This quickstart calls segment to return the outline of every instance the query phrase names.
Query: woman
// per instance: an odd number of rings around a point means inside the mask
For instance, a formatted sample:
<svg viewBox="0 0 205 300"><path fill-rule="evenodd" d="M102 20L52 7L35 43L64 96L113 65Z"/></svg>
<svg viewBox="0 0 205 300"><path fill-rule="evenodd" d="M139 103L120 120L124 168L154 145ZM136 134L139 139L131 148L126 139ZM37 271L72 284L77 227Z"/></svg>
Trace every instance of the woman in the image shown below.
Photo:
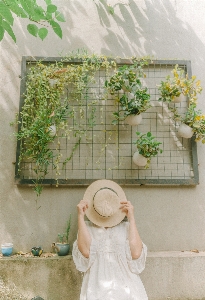
<svg viewBox="0 0 205 300"><path fill-rule="evenodd" d="M97 180L88 187L83 198L77 206L78 212L78 236L73 246L73 257L76 268L80 271L85 273L81 289L80 300L148 300L147 295L139 275L144 270L147 251L146 247L142 242L136 227L133 205L127 200L124 192L119 185L112 181L108 180ZM129 222L122 222L126 215ZM85 214L90 221L84 221Z"/></svg>

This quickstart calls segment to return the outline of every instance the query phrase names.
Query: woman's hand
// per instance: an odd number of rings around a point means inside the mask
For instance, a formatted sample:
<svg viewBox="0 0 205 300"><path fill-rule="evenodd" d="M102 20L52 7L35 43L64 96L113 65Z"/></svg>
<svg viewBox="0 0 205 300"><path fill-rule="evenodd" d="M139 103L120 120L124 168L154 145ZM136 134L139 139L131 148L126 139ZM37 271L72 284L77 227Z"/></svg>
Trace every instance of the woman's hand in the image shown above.
<svg viewBox="0 0 205 300"><path fill-rule="evenodd" d="M87 208L88 208L88 202L85 200L81 200L77 206L78 214L79 215L84 216Z"/></svg>
<svg viewBox="0 0 205 300"><path fill-rule="evenodd" d="M123 201L119 202L121 203L120 209L124 212L125 212L128 219L129 220L134 219L134 207L130 201Z"/></svg>

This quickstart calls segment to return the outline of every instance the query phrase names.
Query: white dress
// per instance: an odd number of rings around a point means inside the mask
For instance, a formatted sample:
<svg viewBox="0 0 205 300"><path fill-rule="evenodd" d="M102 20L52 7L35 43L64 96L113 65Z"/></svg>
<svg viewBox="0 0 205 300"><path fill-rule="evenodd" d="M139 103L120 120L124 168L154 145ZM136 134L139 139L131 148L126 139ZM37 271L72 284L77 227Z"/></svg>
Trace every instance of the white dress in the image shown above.
<svg viewBox="0 0 205 300"><path fill-rule="evenodd" d="M148 300L147 295L142 282L139 276L140 273L144 270L147 252L147 247L143 243L143 247L141 255L138 259L132 260L131 253L129 245L128 236L129 222L122 222L118 225L107 229L95 225L89 221L85 221L92 239L90 249L90 253L89 258L85 258L79 250L77 245L77 241L74 242L72 251L73 259L77 269L82 272L85 272L81 289L80 300Z"/></svg>

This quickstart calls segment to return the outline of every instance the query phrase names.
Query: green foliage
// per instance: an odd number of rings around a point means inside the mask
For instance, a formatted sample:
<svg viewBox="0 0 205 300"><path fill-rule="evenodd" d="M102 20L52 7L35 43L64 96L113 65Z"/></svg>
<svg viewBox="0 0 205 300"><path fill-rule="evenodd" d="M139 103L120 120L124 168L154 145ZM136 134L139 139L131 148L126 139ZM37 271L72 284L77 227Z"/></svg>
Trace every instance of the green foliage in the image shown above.
<svg viewBox="0 0 205 300"><path fill-rule="evenodd" d="M159 145L163 143L159 142L158 142L152 134L151 132L147 132L146 134L143 134L139 132L136 132L136 133L138 137L137 139L134 143L136 144L139 154L140 154L148 159L147 162L147 164L145 168L148 168L152 157L156 156L158 153L162 153L162 149L159 148Z"/></svg>
<svg viewBox="0 0 205 300"><path fill-rule="evenodd" d="M188 97L189 102L192 103L190 102L196 103L197 99L197 93L201 93L202 89L199 80L196 81L196 76L191 76L193 77L189 78L187 73L186 76L184 70L180 68L177 64L173 70L172 69L173 76L168 75L163 82L162 80L158 88L161 96L158 101L169 102L169 103L173 101L175 97L179 97L182 94Z"/></svg>
<svg viewBox="0 0 205 300"><path fill-rule="evenodd" d="M27 25L27 29L29 33L35 37L39 37L42 41L45 39L48 33L48 28L52 28L56 35L62 38L62 30L58 22L65 22L64 16L57 10L57 6L52 4L52 0L45 0L46 6L45 10L42 6L37 4L36 0L0 0L0 42L3 38L6 31L16 43L16 37L13 30L14 23L14 19L13 14L20 18L25 18L32 22Z"/></svg>
<svg viewBox="0 0 205 300"><path fill-rule="evenodd" d="M71 224L71 213L69 219L67 222L66 232L61 234L62 233L58 233L59 242L62 243L64 243L64 239L67 244L68 242L70 232Z"/></svg>
<svg viewBox="0 0 205 300"><path fill-rule="evenodd" d="M171 108L171 110L173 113L173 118L175 121L179 121L191 127L195 135L195 141L201 141L204 145L205 141L205 114L203 114L202 110L198 109L196 109L196 103L191 103L188 107L184 115L180 114L176 108Z"/></svg>
<svg viewBox="0 0 205 300"><path fill-rule="evenodd" d="M27 76L26 85L26 91L24 95L24 102L19 120L20 128L16 135L20 143L20 153L18 167L19 174L21 174L22 162L25 161L32 163L32 168L35 172L34 189L38 197L42 191L42 181L49 172L50 167L56 171L56 184L58 187L59 165L61 162L64 168L67 162L71 160L75 151L80 144L83 136L86 137L87 131L95 125L95 113L96 109L95 105L98 105L98 101L89 100L88 95L88 91L91 84L95 82L95 74L101 68L108 70L111 64L106 57L91 55L81 56L81 64L73 64L69 63L71 57L67 57L60 62L48 64L44 64L40 61L31 66ZM67 157L63 157L60 147L59 137L74 141L75 143ZM85 107L85 101L89 108L86 115L84 111ZM56 129L56 132L51 131L54 125ZM70 93L64 93L68 88Z"/></svg>
<svg viewBox="0 0 205 300"><path fill-rule="evenodd" d="M175 121L179 121L191 127L195 135L195 141L202 141L202 143L205 143L205 116L201 110L197 110L197 98L198 94L202 92L202 89L200 80L196 80L196 76L188 77L188 74L185 74L184 70L180 68L177 64L172 71L173 77L169 75L162 81L158 87L161 95L162 96L158 99L165 102L168 102L168 106L169 110L173 113L172 117ZM188 97L188 106L186 112L183 114L179 113L178 108L172 106L171 103L174 99L174 98L179 96L182 94Z"/></svg>
<svg viewBox="0 0 205 300"><path fill-rule="evenodd" d="M113 113L115 120L111 123L116 124L119 120L123 120L129 115L136 115L147 110L150 106L150 95L147 88L142 86L140 79L140 77L144 77L143 66L148 63L145 60L140 62L136 62L130 66L125 65L119 68L119 69L110 79L105 81L105 86L110 94L117 96L117 100L120 105L119 111Z"/></svg>

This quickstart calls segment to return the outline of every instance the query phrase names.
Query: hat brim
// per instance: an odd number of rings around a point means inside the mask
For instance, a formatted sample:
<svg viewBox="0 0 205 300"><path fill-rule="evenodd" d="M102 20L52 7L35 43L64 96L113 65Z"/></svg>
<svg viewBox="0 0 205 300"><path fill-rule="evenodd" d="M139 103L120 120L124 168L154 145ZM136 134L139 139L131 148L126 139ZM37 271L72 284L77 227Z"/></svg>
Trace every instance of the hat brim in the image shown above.
<svg viewBox="0 0 205 300"><path fill-rule="evenodd" d="M120 209L117 210L112 216L108 217L104 217L98 214L94 208L93 206L93 202L94 196L98 190L99 190L106 187L114 190L118 196L119 200L119 208L120 206L120 202L122 201L126 201L126 196L122 188L115 182L110 180L102 179L103 180L98 180L89 185L84 194L83 199L87 201L88 203L88 208L87 208L85 213L89 220L95 224L101 227L112 227L120 223L124 218L126 214Z"/></svg>

